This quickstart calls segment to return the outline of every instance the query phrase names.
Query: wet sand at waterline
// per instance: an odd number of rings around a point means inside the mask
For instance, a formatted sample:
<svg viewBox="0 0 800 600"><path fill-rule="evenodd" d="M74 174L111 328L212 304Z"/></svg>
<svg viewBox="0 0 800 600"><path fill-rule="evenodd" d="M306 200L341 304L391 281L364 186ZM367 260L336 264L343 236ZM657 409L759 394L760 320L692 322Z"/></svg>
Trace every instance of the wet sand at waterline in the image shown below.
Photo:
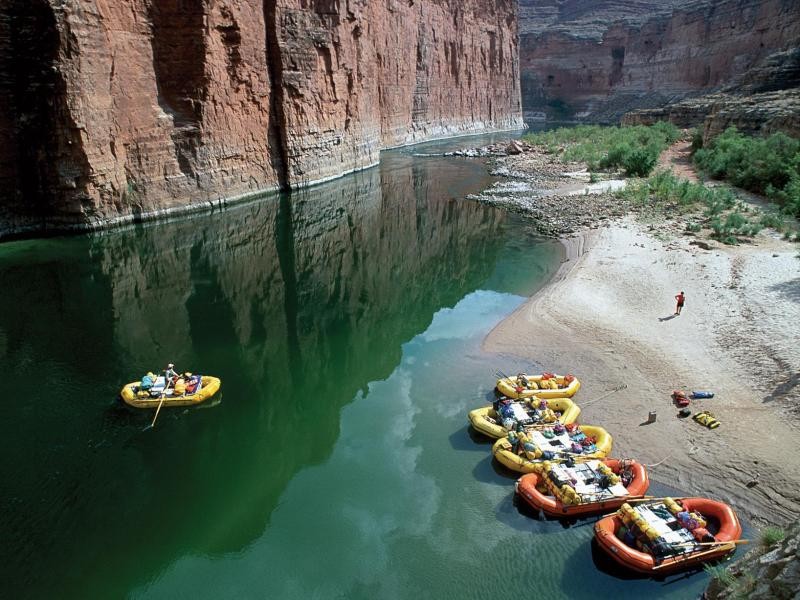
<svg viewBox="0 0 800 600"><path fill-rule="evenodd" d="M683 489L689 495L710 496L730 503L741 515L759 524L784 524L800 514L800 413L798 409L800 354L796 336L800 315L800 266L796 246L761 233L753 244L727 248L713 242L710 250L704 250L680 235L654 237L647 226L626 217L603 228L564 240L568 257L552 281L488 334L483 346L487 351L530 359L550 371L575 373L584 385L575 399L583 409L579 422L604 426L614 437L613 457L633 457L652 466L651 478ZM722 425L711 431L690 418L680 419L669 395L675 389L715 391L714 399L692 401L691 411L711 410ZM680 316L674 316L676 293L686 292L686 305ZM595 402L591 401L624 384L628 387ZM650 411L657 411L656 422L644 425Z"/></svg>

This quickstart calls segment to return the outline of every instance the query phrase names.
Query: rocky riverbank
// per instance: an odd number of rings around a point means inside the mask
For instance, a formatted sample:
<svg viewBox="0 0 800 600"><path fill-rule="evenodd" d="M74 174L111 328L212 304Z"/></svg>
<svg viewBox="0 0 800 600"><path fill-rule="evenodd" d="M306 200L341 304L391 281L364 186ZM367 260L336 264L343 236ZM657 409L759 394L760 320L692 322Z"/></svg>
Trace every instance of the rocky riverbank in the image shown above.
<svg viewBox="0 0 800 600"><path fill-rule="evenodd" d="M584 163L576 162L562 162L558 155L523 141L514 140L504 144L498 144L451 153L452 155L470 157L490 157L490 174L499 178L492 187L468 198L479 202L500 207L529 218L532 226L543 235L561 237L585 229L597 228L611 218L622 216L634 208L629 203L612 192L625 187L625 181L617 174L591 174Z"/></svg>
<svg viewBox="0 0 800 600"><path fill-rule="evenodd" d="M797 597L800 592L800 522L796 522L789 530L785 538L771 546L761 545L750 552L728 570L728 575L722 574L713 580L705 595L705 600L731 600L745 597L751 600L789 600Z"/></svg>

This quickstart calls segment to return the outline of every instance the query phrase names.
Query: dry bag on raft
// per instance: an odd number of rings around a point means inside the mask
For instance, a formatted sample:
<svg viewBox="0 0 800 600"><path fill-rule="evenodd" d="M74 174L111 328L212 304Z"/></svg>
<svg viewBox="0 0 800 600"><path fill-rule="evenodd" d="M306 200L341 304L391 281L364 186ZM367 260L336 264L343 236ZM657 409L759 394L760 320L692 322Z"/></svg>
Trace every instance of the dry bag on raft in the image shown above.
<svg viewBox="0 0 800 600"><path fill-rule="evenodd" d="M155 376L152 372L148 372L141 380L140 385L141 390L150 390L154 386L155 382Z"/></svg>

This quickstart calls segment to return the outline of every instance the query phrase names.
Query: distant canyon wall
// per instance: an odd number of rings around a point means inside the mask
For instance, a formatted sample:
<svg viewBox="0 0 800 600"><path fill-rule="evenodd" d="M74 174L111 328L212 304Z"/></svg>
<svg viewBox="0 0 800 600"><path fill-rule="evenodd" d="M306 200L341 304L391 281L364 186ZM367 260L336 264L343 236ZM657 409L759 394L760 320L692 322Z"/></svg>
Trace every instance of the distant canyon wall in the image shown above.
<svg viewBox="0 0 800 600"><path fill-rule="evenodd" d="M702 134L704 142L708 142L729 127L735 127L745 133L756 135L769 135L778 131L800 139L800 46L788 51L774 54L756 68L752 69L733 85L726 86L716 93L689 98L662 107L637 110L624 114L622 124L650 124L660 121L669 121L681 127L697 127Z"/></svg>
<svg viewBox="0 0 800 600"><path fill-rule="evenodd" d="M0 234L63 228L90 228L275 189L299 187L376 164L382 148L461 133L521 127L517 22L515 0L82 0L6 0L0 7Z"/></svg>
<svg viewBox="0 0 800 600"><path fill-rule="evenodd" d="M520 41L523 105L526 120L570 120L598 122L617 122L624 113L633 109L655 107L712 91L733 83L777 53L800 45L800 3L795 0L720 0L716 1L638 0L623 3L615 0L520 0Z"/></svg>

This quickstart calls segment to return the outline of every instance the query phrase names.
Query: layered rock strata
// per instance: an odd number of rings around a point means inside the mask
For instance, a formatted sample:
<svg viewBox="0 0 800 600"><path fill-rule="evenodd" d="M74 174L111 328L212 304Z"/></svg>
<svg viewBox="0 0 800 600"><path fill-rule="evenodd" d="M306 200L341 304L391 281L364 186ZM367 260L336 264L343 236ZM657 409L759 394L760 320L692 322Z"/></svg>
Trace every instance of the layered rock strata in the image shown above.
<svg viewBox="0 0 800 600"><path fill-rule="evenodd" d="M5 234L56 228L90 228L184 209L272 189L303 186L376 164L381 148L467 132L521 127L516 6L514 0L390 0L378 3L360 0L178 0L7 0L0 9L0 230Z"/></svg>
<svg viewBox="0 0 800 600"><path fill-rule="evenodd" d="M747 134L767 135L778 132L782 132L794 137L800 137L800 89L759 93L750 95L722 93L684 100L662 108L634 111L625 115L622 120L622 124L642 124L649 125L659 121L670 121L682 128L699 127L705 144L729 127L734 127Z"/></svg>
<svg viewBox="0 0 800 600"><path fill-rule="evenodd" d="M691 98L659 108L633 111L622 118L624 124L650 124L660 121L669 121L681 127L700 127L705 143L732 125L745 133L767 135L778 131L800 138L800 47L789 51L776 53L742 76L737 84L726 86L718 93Z"/></svg>
<svg viewBox="0 0 800 600"><path fill-rule="evenodd" d="M554 1L521 0L521 57L523 108L527 119L616 122L622 114L634 109L657 107L695 95L708 93L732 82L776 52L797 47L800 42L800 3L793 0L711 0L657 2L642 0L631 3L626 13L622 4L613 0L598 0L594 2L555 2L556 6L546 10ZM550 14L550 22L545 28L529 25L525 15Z"/></svg>

